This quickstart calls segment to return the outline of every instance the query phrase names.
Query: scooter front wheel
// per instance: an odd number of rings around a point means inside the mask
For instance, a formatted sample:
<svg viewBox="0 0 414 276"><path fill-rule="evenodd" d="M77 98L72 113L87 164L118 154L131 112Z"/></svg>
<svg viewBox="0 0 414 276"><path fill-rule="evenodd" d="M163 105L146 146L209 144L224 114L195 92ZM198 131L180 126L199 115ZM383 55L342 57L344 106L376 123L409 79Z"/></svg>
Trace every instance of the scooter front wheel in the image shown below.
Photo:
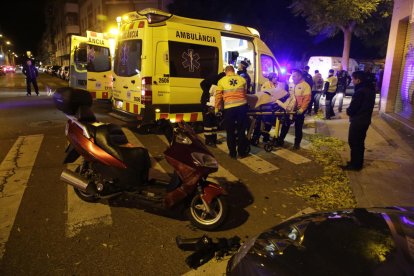
<svg viewBox="0 0 414 276"><path fill-rule="evenodd" d="M204 230L213 230L220 226L224 221L227 216L228 210L228 206L227 202L223 196L217 197L213 199L209 205L210 211L209 213L201 198L199 194L196 194L192 200L189 207L187 211L187 215L192 224L198 228Z"/></svg>

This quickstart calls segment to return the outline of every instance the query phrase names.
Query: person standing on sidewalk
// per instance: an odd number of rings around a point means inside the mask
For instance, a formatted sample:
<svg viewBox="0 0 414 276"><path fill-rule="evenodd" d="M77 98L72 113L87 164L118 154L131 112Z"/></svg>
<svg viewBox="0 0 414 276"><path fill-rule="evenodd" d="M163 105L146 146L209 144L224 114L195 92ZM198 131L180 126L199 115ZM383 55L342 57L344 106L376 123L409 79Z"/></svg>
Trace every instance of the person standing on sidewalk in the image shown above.
<svg viewBox="0 0 414 276"><path fill-rule="evenodd" d="M307 111L308 114L311 115L312 109L313 105L314 107L314 113L317 114L319 110L319 102L323 91L324 81L321 74L319 70L315 70L315 73L313 77L313 82L311 100L308 106Z"/></svg>
<svg viewBox="0 0 414 276"><path fill-rule="evenodd" d="M328 77L325 83L324 92L325 96L325 119L330 120L335 114L333 108L333 101L332 101L336 93L338 80L337 78L334 74L334 70L330 68Z"/></svg>
<svg viewBox="0 0 414 276"><path fill-rule="evenodd" d="M233 66L229 65L225 69L226 76L219 80L216 90L215 104L216 110L223 110L224 122L224 126L227 136L227 145L229 150L229 154L232 159L236 159L238 154L241 159L248 155L247 151L248 141L246 135L248 124L247 110L248 112L247 97L246 80L242 77L236 74Z"/></svg>
<svg viewBox="0 0 414 276"><path fill-rule="evenodd" d="M32 83L35 90L37 96L39 96L39 91L36 78L38 77L38 72L37 68L33 65L31 60L30 59L26 61L26 65L23 66L22 73L26 76L27 94L25 95L30 96L31 94L31 83Z"/></svg>
<svg viewBox="0 0 414 276"><path fill-rule="evenodd" d="M371 122L371 118L375 102L375 90L369 82L366 73L362 71L357 71L352 74L352 81L355 87L355 91L350 104L346 111L350 119L350 124L349 128L348 141L351 152L351 159L346 166L340 166L345 170L359 171L363 168L363 164L365 147L365 140L367 131Z"/></svg>
<svg viewBox="0 0 414 276"><path fill-rule="evenodd" d="M336 75L338 80L337 89L336 94L332 101L332 107L334 107L337 99L338 99L338 112L340 113L342 112L343 100L344 99L346 90L349 85L351 81L351 78L346 70L343 70L341 65Z"/></svg>
<svg viewBox="0 0 414 276"><path fill-rule="evenodd" d="M222 144L217 139L217 133L218 125L217 118L215 114L215 91L217 87L218 82L221 78L225 76L224 71L219 74L215 74L201 81L200 86L202 90L201 102L203 115L203 124L205 140L206 145L213 147L216 147L216 144Z"/></svg>
<svg viewBox="0 0 414 276"><path fill-rule="evenodd" d="M300 149L300 145L303 135L304 114L307 109L311 96L311 88L308 83L304 80L302 71L295 68L292 72L292 77L293 83L289 83L289 93L295 97L296 101L296 113L294 117L295 129L295 137L293 149L296 150ZM280 135L277 142L278 146L283 146L285 138L288 132L290 127L290 123L282 124Z"/></svg>

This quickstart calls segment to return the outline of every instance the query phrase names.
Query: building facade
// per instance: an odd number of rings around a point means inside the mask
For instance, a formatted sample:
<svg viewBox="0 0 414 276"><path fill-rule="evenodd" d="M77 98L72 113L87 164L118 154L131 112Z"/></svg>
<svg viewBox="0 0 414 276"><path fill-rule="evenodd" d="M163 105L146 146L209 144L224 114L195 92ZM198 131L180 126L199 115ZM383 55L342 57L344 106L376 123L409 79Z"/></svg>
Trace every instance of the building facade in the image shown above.
<svg viewBox="0 0 414 276"><path fill-rule="evenodd" d="M381 115L387 119L389 119L407 128L411 131L414 131L414 0L394 0L394 6L386 58L381 92L380 109Z"/></svg>
<svg viewBox="0 0 414 276"><path fill-rule="evenodd" d="M47 30L43 37L42 54L43 64L69 65L70 49L70 41L72 35L77 35L86 36L86 30L103 33L107 32L112 28L117 28L116 18L121 15L128 12L141 10L145 8L155 8L168 11L168 6L173 0L50 0L46 8Z"/></svg>

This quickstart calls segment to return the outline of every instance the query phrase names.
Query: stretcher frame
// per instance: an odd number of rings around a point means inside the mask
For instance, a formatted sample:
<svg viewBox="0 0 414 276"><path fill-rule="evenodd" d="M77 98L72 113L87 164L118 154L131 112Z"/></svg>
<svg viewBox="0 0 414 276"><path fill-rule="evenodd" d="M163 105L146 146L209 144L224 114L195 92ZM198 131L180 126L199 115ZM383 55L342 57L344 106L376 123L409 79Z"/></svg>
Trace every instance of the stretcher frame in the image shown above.
<svg viewBox="0 0 414 276"><path fill-rule="evenodd" d="M275 133L273 137L266 143L264 144L264 148L266 152L271 152L274 148L278 146L277 141L280 135L281 123L280 119L284 116L288 115L290 120L293 120L293 115L297 114L295 113L297 112L274 111L259 111L252 110L247 112L248 117L249 116L253 116L253 119L249 127L247 134L247 139L252 142L252 137L255 127L257 120L257 116L275 116L276 118L274 128ZM258 146L258 142L257 144L253 144L253 145Z"/></svg>

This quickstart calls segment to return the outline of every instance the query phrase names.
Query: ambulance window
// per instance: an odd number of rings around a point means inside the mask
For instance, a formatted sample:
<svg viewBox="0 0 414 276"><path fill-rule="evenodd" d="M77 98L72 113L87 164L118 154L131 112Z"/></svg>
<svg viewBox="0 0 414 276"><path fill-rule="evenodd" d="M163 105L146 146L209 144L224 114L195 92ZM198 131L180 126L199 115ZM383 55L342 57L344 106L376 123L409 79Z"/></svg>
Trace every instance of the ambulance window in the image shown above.
<svg viewBox="0 0 414 276"><path fill-rule="evenodd" d="M274 59L270 56L261 54L261 61L262 75L267 78L267 76L271 73L277 73L277 68Z"/></svg>
<svg viewBox="0 0 414 276"><path fill-rule="evenodd" d="M87 63L87 48L86 44L82 43L78 45L80 46L76 48L75 47L74 57L74 61L77 69L80 70L85 70L85 67Z"/></svg>
<svg viewBox="0 0 414 276"><path fill-rule="evenodd" d="M219 64L219 52L217 47L186 43L171 41L169 41L170 67L170 77L191 78L205 78L213 73L217 73Z"/></svg>
<svg viewBox="0 0 414 276"><path fill-rule="evenodd" d="M114 71L118 76L122 76L129 77L138 74L141 70L141 62L142 44L142 40L126 40L124 41L120 41L117 46L114 63Z"/></svg>
<svg viewBox="0 0 414 276"><path fill-rule="evenodd" d="M111 70L110 53L109 48L89 44L87 48L87 63L86 67L87 71L92 72L102 72L109 71Z"/></svg>

